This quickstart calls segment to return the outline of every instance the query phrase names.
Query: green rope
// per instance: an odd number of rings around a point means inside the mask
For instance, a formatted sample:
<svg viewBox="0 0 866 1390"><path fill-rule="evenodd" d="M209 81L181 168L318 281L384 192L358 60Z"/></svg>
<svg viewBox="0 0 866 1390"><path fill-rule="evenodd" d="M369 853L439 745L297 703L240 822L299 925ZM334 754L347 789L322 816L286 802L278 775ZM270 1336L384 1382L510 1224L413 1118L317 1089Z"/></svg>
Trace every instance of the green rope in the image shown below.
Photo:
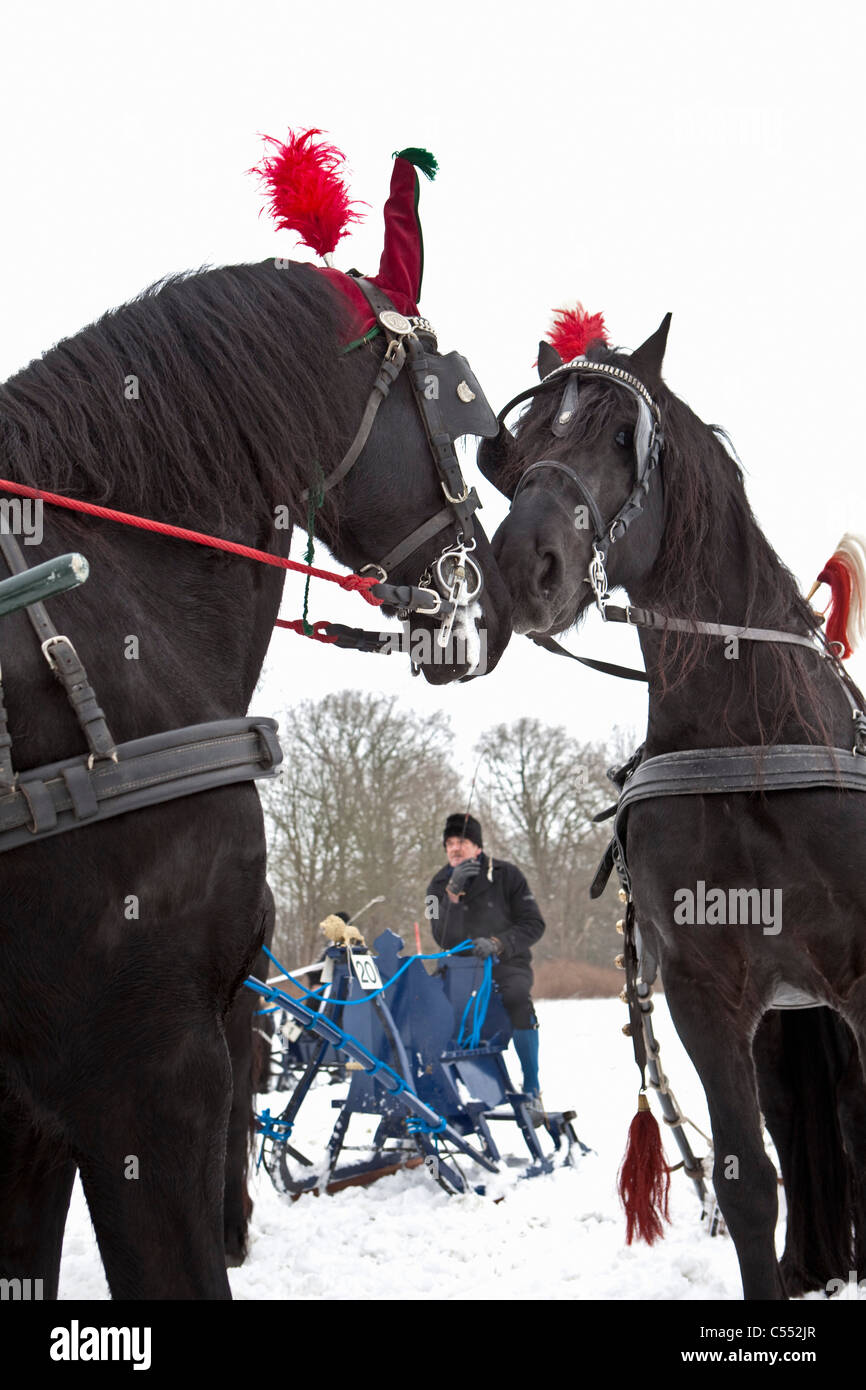
<svg viewBox="0 0 866 1390"><path fill-rule="evenodd" d="M310 485L308 497L307 530L307 545L304 554L305 564L312 566L315 552L314 524L316 512L323 502L325 494L324 479L317 461L314 465L317 479ZM311 636L314 630L308 619L309 596L311 577L308 573L305 584L302 619L304 632L307 636Z"/></svg>

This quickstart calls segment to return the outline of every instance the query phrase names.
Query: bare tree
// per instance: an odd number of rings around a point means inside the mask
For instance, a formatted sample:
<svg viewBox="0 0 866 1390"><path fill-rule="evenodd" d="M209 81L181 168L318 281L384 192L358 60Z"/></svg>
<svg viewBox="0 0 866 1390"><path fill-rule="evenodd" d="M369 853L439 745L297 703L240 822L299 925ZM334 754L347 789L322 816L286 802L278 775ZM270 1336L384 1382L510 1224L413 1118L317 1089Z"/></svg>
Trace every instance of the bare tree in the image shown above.
<svg viewBox="0 0 866 1390"><path fill-rule="evenodd" d="M444 813L461 803L463 791L451 764L452 729L446 717L438 713L425 718L398 706L397 700L345 690L318 701L307 701L287 712L284 725L292 733L284 774L263 796L269 829L269 875L278 903L277 943L287 962L311 959L322 946L316 924L330 911L354 911L375 895L387 898L361 922L369 941L387 926L402 936L411 950L414 923L422 909L424 887L441 861L438 836Z"/></svg>
<svg viewBox="0 0 866 1390"><path fill-rule="evenodd" d="M509 725L499 725L484 734L476 747L483 756L478 805L485 822L485 838L498 846L501 855L519 864L529 880L547 924L547 932L535 952L536 958L578 957L605 964L611 961L611 911L593 909L588 889L609 837L609 827L595 824L592 817L615 799L615 792L605 773L624 742L619 734L613 751L609 745L577 743L563 728L546 725L534 718L522 718Z"/></svg>

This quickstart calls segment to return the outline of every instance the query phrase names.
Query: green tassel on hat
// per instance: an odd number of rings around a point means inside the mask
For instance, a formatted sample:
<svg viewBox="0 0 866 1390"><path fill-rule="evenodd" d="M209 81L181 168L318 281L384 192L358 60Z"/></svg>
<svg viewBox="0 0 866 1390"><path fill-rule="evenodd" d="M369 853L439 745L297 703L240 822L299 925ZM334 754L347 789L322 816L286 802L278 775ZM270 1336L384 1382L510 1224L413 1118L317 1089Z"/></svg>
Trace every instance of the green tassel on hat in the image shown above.
<svg viewBox="0 0 866 1390"><path fill-rule="evenodd" d="M432 181L435 177L439 167L435 156L425 149L412 147L408 147L402 150L394 152L393 158L402 158L413 164Z"/></svg>

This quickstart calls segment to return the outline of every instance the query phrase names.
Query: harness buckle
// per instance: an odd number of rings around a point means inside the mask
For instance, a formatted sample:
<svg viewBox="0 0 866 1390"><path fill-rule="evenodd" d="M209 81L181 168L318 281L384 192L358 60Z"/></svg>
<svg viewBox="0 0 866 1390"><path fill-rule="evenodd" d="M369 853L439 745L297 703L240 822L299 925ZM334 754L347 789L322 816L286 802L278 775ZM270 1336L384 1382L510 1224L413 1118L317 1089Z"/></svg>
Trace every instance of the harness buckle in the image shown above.
<svg viewBox="0 0 866 1390"><path fill-rule="evenodd" d="M380 565L373 563L367 563L356 572L362 576L368 571L373 571L377 572L379 582L384 583L388 577L387 573Z"/></svg>
<svg viewBox="0 0 866 1390"><path fill-rule="evenodd" d="M470 495L471 489L468 483L463 480L463 492L456 497L451 495L445 482L441 480L440 484L447 500L453 505L457 505L467 501Z"/></svg>
<svg viewBox="0 0 866 1390"><path fill-rule="evenodd" d="M72 645L67 637L61 634L56 633L46 639L41 644L41 649L46 660L52 671L57 670L57 663L51 652L51 648L59 643L64 642L71 647Z"/></svg>
<svg viewBox="0 0 866 1390"><path fill-rule="evenodd" d="M435 606L431 608L415 608L414 610L418 615L434 616L440 613L442 605L442 600L438 592L434 590L421 587L419 590L424 596L433 600Z"/></svg>
<svg viewBox="0 0 866 1390"><path fill-rule="evenodd" d="M88 771L92 771L97 761L108 761L117 764L119 759L116 749L110 753L101 755L91 752L88 757L86 766Z"/></svg>

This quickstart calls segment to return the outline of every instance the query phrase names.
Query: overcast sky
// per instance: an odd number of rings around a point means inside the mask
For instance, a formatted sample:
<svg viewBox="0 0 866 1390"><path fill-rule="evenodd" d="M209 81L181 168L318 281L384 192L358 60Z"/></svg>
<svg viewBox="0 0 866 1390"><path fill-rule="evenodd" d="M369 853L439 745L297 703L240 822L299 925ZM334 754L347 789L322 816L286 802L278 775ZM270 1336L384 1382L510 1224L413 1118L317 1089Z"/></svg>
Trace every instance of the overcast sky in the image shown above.
<svg viewBox="0 0 866 1390"><path fill-rule="evenodd" d="M322 126L349 157L353 196L371 204L367 222L338 248L337 265L377 268L393 150L412 144L432 149L442 172L421 190L426 272L421 307L439 329L440 346L467 354L495 406L533 380L532 362L554 307L576 300L604 313L614 342L634 348L673 310L665 377L703 418L726 425L746 466L751 503L776 549L807 586L846 529L866 531L863 458L864 292L863 258L864 10L854 3L652 3L549 0L543 5L443 0L427 5L248 3L47 4L7 7L0 106L0 185L3 189L0 370L2 378L169 271L283 255L312 258L262 216L257 183L243 172L261 157L260 133L282 136L289 126ZM345 654L277 632L253 710L277 714L294 699L348 686L394 692L420 710L446 709L460 732L457 751L463 762L477 731L530 712L584 737L604 737L615 722L643 732L646 702L640 688L570 666L516 638L492 677L440 691L410 677L406 658ZM639 659L634 633L603 629L593 617L569 645L607 660ZM313 588L312 614L364 624L370 611L323 583ZM469 464L485 505L480 519L492 535L505 505ZM298 615L302 582L289 578L282 612ZM866 682L863 656L850 669Z"/></svg>

